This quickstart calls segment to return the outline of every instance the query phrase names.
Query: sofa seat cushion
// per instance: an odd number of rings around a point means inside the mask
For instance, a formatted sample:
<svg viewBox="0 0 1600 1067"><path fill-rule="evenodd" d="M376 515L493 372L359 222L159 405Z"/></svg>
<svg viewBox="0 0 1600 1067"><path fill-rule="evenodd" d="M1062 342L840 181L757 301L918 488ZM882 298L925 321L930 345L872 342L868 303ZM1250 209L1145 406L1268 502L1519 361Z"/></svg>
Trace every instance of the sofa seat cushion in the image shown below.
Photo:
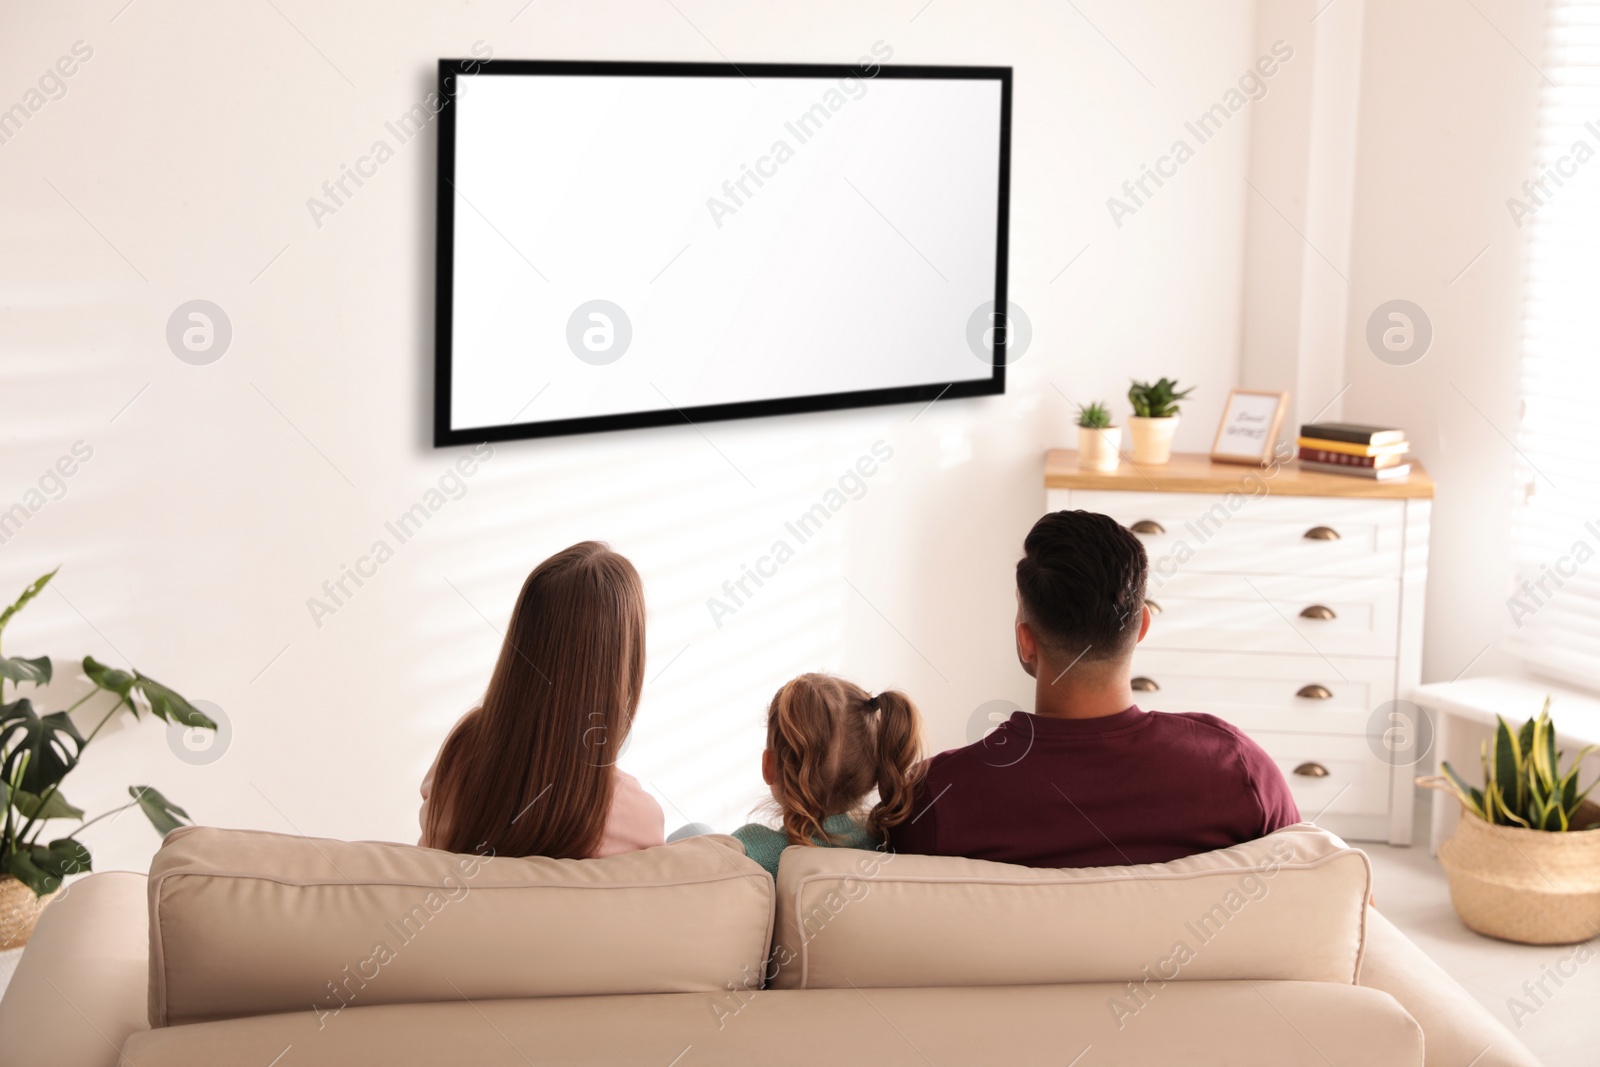
<svg viewBox="0 0 1600 1067"><path fill-rule="evenodd" d="M1104 868L1040 869L976 860L802 847L784 850L777 881L778 909L772 985L778 988L1011 985L1127 981L1156 986L1180 980L1291 980L1354 983L1359 973L1371 874L1366 855L1311 824L1298 824L1253 842L1166 863Z"/></svg>
<svg viewBox="0 0 1600 1067"><path fill-rule="evenodd" d="M75 879L46 906L0 1003L0 1062L11 1064L49 1064L64 1067L120 1067L122 1046L130 1033L146 1029L147 948L146 876L130 872L102 872Z"/></svg>
<svg viewBox="0 0 1600 1067"><path fill-rule="evenodd" d="M150 945L149 1019L152 1027L276 1012L337 1013L345 1006L526 997L679 992L717 993L761 969L771 934L773 881L732 838L709 836L603 859L565 860L458 855L408 845L322 840L268 833L192 827L170 833L152 863L149 885Z"/></svg>
<svg viewBox="0 0 1600 1067"><path fill-rule="evenodd" d="M1424 1041L1414 1021L1387 995L1374 990L1321 983L1173 983L1155 995L1135 1017L1114 1018L1106 1004L1127 994L1121 985L855 990L760 991L720 997L697 994L452 1003L350 1009L322 1022L311 1012L148 1030L128 1042L127 1057L139 1067L212 1067L218 1063L267 1064L285 1052L283 1067L346 1067L350 1064L471 1064L475 1067L525 1067L530 1064L638 1064L674 1067L829 1064L838 1067L926 1067L930 1064L1005 1067L1181 1064L1189 1067L1421 1067Z"/></svg>

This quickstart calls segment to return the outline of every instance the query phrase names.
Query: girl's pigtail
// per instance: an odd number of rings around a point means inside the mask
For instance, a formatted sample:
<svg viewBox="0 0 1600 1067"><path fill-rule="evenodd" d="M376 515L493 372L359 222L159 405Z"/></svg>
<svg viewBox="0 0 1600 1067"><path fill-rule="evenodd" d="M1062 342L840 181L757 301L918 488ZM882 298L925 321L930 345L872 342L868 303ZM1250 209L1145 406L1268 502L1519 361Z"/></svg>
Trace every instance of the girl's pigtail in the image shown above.
<svg viewBox="0 0 1600 1067"><path fill-rule="evenodd" d="M834 744L834 719L825 696L810 680L810 676L802 676L785 685L773 699L773 726L786 743L777 747L777 791L782 800L783 826L790 845L808 845L814 841L827 842L832 840L823 827L833 789L827 773Z"/></svg>
<svg viewBox="0 0 1600 1067"><path fill-rule="evenodd" d="M876 733L876 778L879 800L868 815L868 828L878 839L886 839L888 830L911 818L915 792L922 775L921 756L920 715L908 697L897 690L887 690L872 700L877 709L878 725Z"/></svg>

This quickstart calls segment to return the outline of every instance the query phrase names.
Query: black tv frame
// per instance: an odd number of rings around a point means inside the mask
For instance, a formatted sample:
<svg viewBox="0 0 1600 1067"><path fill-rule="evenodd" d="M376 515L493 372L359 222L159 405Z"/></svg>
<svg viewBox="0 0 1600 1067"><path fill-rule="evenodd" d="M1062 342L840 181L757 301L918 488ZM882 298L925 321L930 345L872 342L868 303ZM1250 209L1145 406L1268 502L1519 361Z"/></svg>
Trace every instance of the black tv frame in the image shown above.
<svg viewBox="0 0 1600 1067"><path fill-rule="evenodd" d="M1007 282L1012 68L990 66L646 62L444 59L438 61L440 109L437 171L434 446L438 447L668 425L1003 394L1005 390ZM501 425L460 430L451 428L455 157L456 135L454 108L456 82L461 77L542 74L631 76L864 78L997 80L1001 86L995 291L995 342L991 378L648 411Z"/></svg>

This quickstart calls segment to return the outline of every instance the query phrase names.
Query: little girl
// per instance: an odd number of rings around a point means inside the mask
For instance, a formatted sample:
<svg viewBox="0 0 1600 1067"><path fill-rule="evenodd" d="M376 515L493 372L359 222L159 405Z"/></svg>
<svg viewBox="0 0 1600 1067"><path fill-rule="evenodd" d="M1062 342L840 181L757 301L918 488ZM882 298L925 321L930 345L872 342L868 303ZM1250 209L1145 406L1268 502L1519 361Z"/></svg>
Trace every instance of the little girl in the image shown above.
<svg viewBox="0 0 1600 1067"><path fill-rule="evenodd" d="M897 691L886 691L875 697L848 681L822 674L803 674L782 687L773 698L767 712L767 743L761 767L781 815L781 830L751 823L733 832L748 854L776 877L780 855L789 844L878 850L885 841L888 829L910 819L914 787L920 774L920 716L908 697ZM864 805L875 789L878 801L868 809Z"/></svg>

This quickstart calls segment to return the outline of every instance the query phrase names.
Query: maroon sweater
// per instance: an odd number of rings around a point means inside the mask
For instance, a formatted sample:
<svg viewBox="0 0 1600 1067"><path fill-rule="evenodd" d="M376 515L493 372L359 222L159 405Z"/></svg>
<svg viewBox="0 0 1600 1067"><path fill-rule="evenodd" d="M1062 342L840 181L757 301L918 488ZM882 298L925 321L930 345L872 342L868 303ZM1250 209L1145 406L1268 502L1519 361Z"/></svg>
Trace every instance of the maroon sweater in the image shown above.
<svg viewBox="0 0 1600 1067"><path fill-rule="evenodd" d="M1163 862L1252 840L1300 820L1299 813L1283 775L1271 758L1237 728L1211 715L1148 712L1134 706L1112 715L1089 719L1062 719L1017 712L982 741L929 758L910 820L890 831L890 847L901 853L959 856L1039 867L1089 867Z"/></svg>

